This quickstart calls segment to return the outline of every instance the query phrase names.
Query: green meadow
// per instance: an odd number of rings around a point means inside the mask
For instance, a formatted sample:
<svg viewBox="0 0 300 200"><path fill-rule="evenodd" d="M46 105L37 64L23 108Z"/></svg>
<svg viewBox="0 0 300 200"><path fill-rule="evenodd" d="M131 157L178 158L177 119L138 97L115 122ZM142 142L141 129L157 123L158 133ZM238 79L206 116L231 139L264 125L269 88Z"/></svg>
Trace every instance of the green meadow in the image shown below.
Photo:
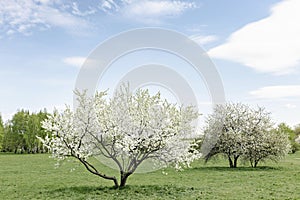
<svg viewBox="0 0 300 200"><path fill-rule="evenodd" d="M110 181L104 180L89 173L77 161L66 162L59 167L55 169L55 161L49 157L49 154L27 154L23 155L17 154L0 154L0 199L300 199L300 151L295 154L292 154L278 163L271 162L261 163L258 168L252 168L245 165L241 165L235 169L228 168L226 160L218 159L214 160L207 164L200 161L195 162L191 168L183 171L177 172L172 169L165 169L167 175L163 174L161 170L143 174L135 174L129 177L128 184L124 189L112 189L113 183ZM118 173L105 166L101 166L107 174Z"/></svg>

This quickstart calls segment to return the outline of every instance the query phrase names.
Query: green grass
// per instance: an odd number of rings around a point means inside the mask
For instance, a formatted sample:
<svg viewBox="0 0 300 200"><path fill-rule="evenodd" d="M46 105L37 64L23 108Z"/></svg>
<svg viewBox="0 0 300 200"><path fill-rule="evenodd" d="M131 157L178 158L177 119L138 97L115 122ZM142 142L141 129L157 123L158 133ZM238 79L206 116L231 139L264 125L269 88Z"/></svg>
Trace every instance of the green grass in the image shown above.
<svg viewBox="0 0 300 200"><path fill-rule="evenodd" d="M26 155L0 154L0 199L300 199L300 152L290 155L284 160L278 163L262 163L263 167L259 167L255 169L246 166L242 166L236 169L231 169L227 167L227 161L217 160L205 165L201 161L194 163L193 168L181 172L177 172L171 169L166 169L167 175L163 175L161 171L158 171L145 174L135 174L129 177L128 186L119 190L112 189L113 183L95 176L86 171L83 166L72 162L67 162L56 170L54 166L55 162L46 154ZM109 174L114 173L111 169L104 167L105 171ZM75 166L76 170L72 172L69 170Z"/></svg>

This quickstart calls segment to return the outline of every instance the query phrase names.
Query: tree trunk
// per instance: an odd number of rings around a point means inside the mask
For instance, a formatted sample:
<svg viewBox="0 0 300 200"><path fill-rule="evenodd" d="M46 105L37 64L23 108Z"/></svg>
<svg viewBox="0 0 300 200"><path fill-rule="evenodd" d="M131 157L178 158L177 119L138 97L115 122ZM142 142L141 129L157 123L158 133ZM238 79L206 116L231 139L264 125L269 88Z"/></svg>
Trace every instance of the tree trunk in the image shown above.
<svg viewBox="0 0 300 200"><path fill-rule="evenodd" d="M256 168L259 161L255 161L254 166L254 168Z"/></svg>
<svg viewBox="0 0 300 200"><path fill-rule="evenodd" d="M234 163L233 167L236 168L237 166L237 161L239 157L240 156L234 156Z"/></svg>
<svg viewBox="0 0 300 200"><path fill-rule="evenodd" d="M228 156L228 159L230 168L233 168L233 164L232 160L230 156Z"/></svg>
<svg viewBox="0 0 300 200"><path fill-rule="evenodd" d="M126 184L127 178L132 174L128 172L124 172L122 171L120 172L121 174L120 187L119 185L120 188L125 186Z"/></svg>

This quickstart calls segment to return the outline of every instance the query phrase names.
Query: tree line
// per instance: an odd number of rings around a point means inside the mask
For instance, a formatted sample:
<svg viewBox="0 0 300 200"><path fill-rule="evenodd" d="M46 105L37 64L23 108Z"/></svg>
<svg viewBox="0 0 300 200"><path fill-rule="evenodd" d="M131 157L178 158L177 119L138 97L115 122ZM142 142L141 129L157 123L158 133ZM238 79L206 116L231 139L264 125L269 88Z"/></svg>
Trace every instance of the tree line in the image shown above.
<svg viewBox="0 0 300 200"><path fill-rule="evenodd" d="M11 119L4 123L2 118L0 114L0 149L2 152L25 153L42 153L47 151L47 150L38 139L37 136L43 138L48 134L42 127L40 123L46 119L48 114L46 110L43 110L37 113L31 113L27 110L20 110L15 113Z"/></svg>

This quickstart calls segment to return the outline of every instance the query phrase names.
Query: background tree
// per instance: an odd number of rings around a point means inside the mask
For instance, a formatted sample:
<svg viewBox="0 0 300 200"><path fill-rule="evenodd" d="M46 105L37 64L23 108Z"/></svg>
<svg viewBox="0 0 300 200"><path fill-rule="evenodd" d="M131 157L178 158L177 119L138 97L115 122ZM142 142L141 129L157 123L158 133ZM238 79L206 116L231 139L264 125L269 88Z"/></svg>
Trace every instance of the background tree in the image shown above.
<svg viewBox="0 0 300 200"><path fill-rule="evenodd" d="M39 123L40 123L38 118L36 114L31 114L29 117L25 132L23 135L23 136L25 140L26 146L26 152L29 153L36 153L37 151L37 140L36 136L38 135L39 127Z"/></svg>
<svg viewBox="0 0 300 200"><path fill-rule="evenodd" d="M228 103L215 106L212 114L207 117L206 124L204 128L204 142L202 148L203 153L206 162L214 156L218 154L222 154L228 159L229 165L232 169L233 168L237 167L237 162L239 157L243 155L244 151L244 146L243 135L247 126L249 117L249 110L248 106L241 104L235 104Z"/></svg>
<svg viewBox="0 0 300 200"><path fill-rule="evenodd" d="M24 137L26 144L27 153L32 153L43 152L44 150L43 146L42 148L42 143L38 140L37 136L45 139L46 133L45 129L44 131L41 125L41 122L47 118L47 116L46 109L45 111L41 111L38 113L32 113L29 117L27 125L25 135L24 133Z"/></svg>
<svg viewBox="0 0 300 200"><path fill-rule="evenodd" d="M274 124L271 119L270 113L265 111L265 109L261 107L257 107L257 109L250 108L249 106L246 106L247 113L247 117L243 133L243 160L249 160L252 167L256 167L259 162L264 160L267 158L271 158L271 155L276 155L275 151L277 143L276 141L280 138L274 136L271 131Z"/></svg>
<svg viewBox="0 0 300 200"><path fill-rule="evenodd" d="M28 126L29 116L30 116L29 111L21 110L20 110L12 117L11 124L11 132L13 140L12 143L13 150L16 154L18 152L23 153L26 151L27 151L26 141L24 136L27 130Z"/></svg>
<svg viewBox="0 0 300 200"><path fill-rule="evenodd" d="M204 130L205 138L203 145L206 151L205 156L205 160L207 161L216 154L223 154L228 158L230 167L237 167L237 160L241 157L246 160L249 160L252 167L256 167L259 162L268 159L277 160L287 154L290 146L286 135L282 131L274 130L272 121L270 117L270 113L266 112L264 108L259 107L255 110L247 105L239 103L236 104L232 103L227 103L225 104L216 106L213 113L207 118L207 125Z"/></svg>
<svg viewBox="0 0 300 200"><path fill-rule="evenodd" d="M16 135L12 133L12 127L10 122L6 122L8 123L5 123L4 129L4 133L2 141L2 147L1 151L6 152L15 152L16 140L18 138L15 138Z"/></svg>
<svg viewBox="0 0 300 200"><path fill-rule="evenodd" d="M60 114L56 112L43 123L43 127L53 134L42 141L49 149L54 157L61 161L69 156L76 157L85 167L90 172L105 179L112 180L117 188L125 186L128 177L135 172L142 162L149 159L157 161L162 167L173 166L178 169L184 166L189 166L190 162L197 157L189 151L190 141L186 139L193 131L192 121L198 117L198 114L193 107L179 107L164 100L162 100L159 93L153 96L149 94L148 90L138 90L134 95L130 92L128 87L122 86L110 100L105 99L106 92L97 93L94 97L87 97L86 93L77 93L79 105L74 113L68 107L64 112ZM102 173L91 163L90 156L101 155L113 161L119 170L120 174L120 184L115 176L109 176Z"/></svg>
<svg viewBox="0 0 300 200"><path fill-rule="evenodd" d="M257 167L258 163L267 159L274 160L272 161L277 161L287 155L290 150L290 142L286 133L276 129L272 129L267 131L257 132L252 135L248 135L247 138L248 143L247 143L243 157L245 160L249 160L252 167Z"/></svg>
<svg viewBox="0 0 300 200"><path fill-rule="evenodd" d="M300 124L299 124L295 126L294 131L296 135L296 137L295 141L299 144L300 144Z"/></svg>
<svg viewBox="0 0 300 200"><path fill-rule="evenodd" d="M279 124L277 128L277 132L283 133L287 135L291 145L291 153L294 153L300 149L300 144L296 142L297 136L296 132L294 131L297 129L294 130L286 124L284 123L280 123L282 124Z"/></svg>

